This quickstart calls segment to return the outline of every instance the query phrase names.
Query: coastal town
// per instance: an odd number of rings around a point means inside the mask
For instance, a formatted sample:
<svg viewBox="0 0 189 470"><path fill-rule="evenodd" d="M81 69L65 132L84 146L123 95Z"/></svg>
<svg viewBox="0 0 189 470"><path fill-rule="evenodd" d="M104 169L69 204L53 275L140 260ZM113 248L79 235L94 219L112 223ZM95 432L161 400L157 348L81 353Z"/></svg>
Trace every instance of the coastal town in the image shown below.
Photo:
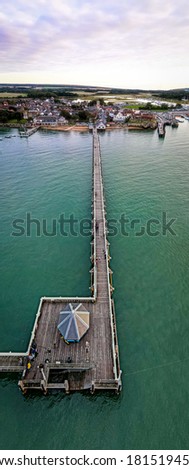
<svg viewBox="0 0 189 470"><path fill-rule="evenodd" d="M19 97L4 98L0 97L0 125L4 127L19 127L23 136L26 129L28 130L26 136L32 135L29 129L34 129L38 128L64 131L73 130L83 131L92 129L94 125L100 131L123 128L130 130L153 130L157 128L160 136L165 135L165 125L171 125L176 128L183 119L189 119L189 107L188 103L179 104L157 101L153 103L149 101L141 103L138 100L137 105L126 101L109 101L102 98L89 100L77 98L77 99L61 97L57 99L53 96L46 98L36 98L17 96Z"/></svg>

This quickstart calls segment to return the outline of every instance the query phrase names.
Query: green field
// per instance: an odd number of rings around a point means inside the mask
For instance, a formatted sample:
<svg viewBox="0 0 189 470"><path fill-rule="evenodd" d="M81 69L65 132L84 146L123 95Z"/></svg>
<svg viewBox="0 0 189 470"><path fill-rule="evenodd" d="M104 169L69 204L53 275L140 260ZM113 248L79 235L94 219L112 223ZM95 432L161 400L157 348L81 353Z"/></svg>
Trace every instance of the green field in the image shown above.
<svg viewBox="0 0 189 470"><path fill-rule="evenodd" d="M26 97L27 95L26 93L6 92L0 92L0 98L17 98L18 96L22 97Z"/></svg>

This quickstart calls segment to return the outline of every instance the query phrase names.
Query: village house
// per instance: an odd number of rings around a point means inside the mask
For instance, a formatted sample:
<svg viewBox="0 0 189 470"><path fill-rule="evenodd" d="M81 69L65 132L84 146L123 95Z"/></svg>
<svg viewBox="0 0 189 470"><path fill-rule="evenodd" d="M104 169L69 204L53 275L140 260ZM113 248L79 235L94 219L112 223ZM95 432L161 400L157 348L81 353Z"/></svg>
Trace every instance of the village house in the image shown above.
<svg viewBox="0 0 189 470"><path fill-rule="evenodd" d="M62 126L68 124L68 121L62 116L58 118L58 125Z"/></svg>
<svg viewBox="0 0 189 470"><path fill-rule="evenodd" d="M58 124L57 119L58 118L46 116L39 116L35 118L34 121L35 124L40 125L40 124L46 126L56 126Z"/></svg>
<svg viewBox="0 0 189 470"><path fill-rule="evenodd" d="M99 131L100 130L106 130L106 125L102 120L99 120L98 122L97 120L96 127Z"/></svg>
<svg viewBox="0 0 189 470"><path fill-rule="evenodd" d="M113 119L114 121L115 122L120 123L124 123L125 121L125 117L120 110L117 114L118 115L115 115Z"/></svg>

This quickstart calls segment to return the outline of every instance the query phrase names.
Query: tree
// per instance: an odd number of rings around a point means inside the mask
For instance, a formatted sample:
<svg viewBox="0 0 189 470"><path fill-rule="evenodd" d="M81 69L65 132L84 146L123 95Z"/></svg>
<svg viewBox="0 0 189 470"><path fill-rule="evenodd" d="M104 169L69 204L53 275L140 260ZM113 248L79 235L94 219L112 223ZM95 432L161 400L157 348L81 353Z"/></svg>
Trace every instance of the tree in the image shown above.
<svg viewBox="0 0 189 470"><path fill-rule="evenodd" d="M72 117L70 113L66 110L62 110L60 114L62 115L60 116L63 116L67 121L68 119L68 121L72 119Z"/></svg>
<svg viewBox="0 0 189 470"><path fill-rule="evenodd" d="M91 106L91 107L96 105L97 103L98 102L94 99L95 100L91 100L88 105Z"/></svg>
<svg viewBox="0 0 189 470"><path fill-rule="evenodd" d="M10 122L8 121L15 120L19 121L23 118L23 114L17 111L16 112L7 110L0 110L0 122L5 123Z"/></svg>
<svg viewBox="0 0 189 470"><path fill-rule="evenodd" d="M89 119L89 113L87 111L83 110L82 110L78 112L78 116L81 121L88 121Z"/></svg>

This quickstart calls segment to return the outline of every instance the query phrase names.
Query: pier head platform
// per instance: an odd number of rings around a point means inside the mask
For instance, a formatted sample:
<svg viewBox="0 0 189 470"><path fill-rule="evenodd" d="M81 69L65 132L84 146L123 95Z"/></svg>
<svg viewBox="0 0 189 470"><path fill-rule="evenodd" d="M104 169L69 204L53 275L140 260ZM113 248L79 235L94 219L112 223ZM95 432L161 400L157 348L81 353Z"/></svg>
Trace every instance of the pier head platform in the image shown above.
<svg viewBox="0 0 189 470"><path fill-rule="evenodd" d="M122 387L114 302L112 298L113 289L112 284L112 272L109 265L110 257L106 223L99 137L96 129L93 128L93 170L92 193L92 230L91 253L91 297L42 297L38 309L27 351L23 353L0 353L0 372L15 372L20 373L19 387L25 393L30 390L40 390L45 394L52 389L61 389L67 393L75 391L87 390L93 393L98 390L111 390L119 394ZM66 337L62 336L58 327L60 320L60 313L64 313L69 309L80 313L80 324L78 323L77 334L79 331L81 338L77 341L67 341ZM85 311L89 318L89 326L84 333L84 321ZM71 323L71 319L67 326L69 330Z"/></svg>

